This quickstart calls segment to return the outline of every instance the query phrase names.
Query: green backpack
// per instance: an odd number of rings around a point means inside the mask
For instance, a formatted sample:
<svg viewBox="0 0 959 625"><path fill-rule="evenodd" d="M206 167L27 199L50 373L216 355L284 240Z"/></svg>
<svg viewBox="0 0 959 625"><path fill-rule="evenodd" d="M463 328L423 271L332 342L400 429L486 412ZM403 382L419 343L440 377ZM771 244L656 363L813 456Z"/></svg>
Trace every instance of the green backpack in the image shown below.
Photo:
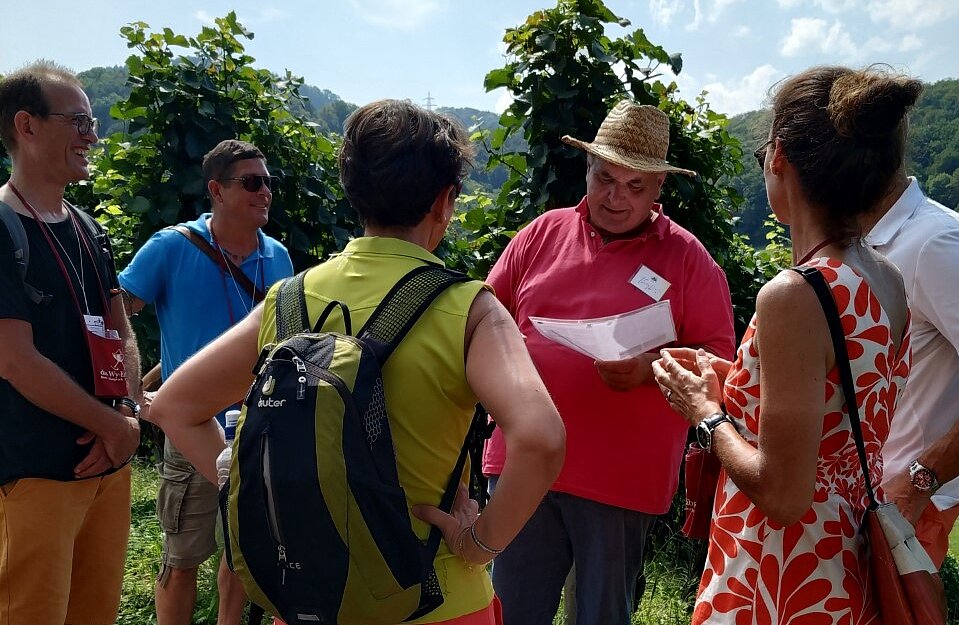
<svg viewBox="0 0 959 625"><path fill-rule="evenodd" d="M277 340L262 351L237 429L229 481L221 493L228 561L242 582L251 600L292 624L390 625L423 616L444 602L432 563L442 535L434 526L425 544L412 531L406 496L399 482L384 395L382 367L398 344L438 295L467 276L430 264L411 271L393 287L358 334L352 336L348 309L342 302L331 302L310 330L301 273L280 285L276 301ZM448 512L463 474L467 452L486 424L475 419L439 506ZM338 308L343 312L346 334L321 331L328 315Z"/></svg>

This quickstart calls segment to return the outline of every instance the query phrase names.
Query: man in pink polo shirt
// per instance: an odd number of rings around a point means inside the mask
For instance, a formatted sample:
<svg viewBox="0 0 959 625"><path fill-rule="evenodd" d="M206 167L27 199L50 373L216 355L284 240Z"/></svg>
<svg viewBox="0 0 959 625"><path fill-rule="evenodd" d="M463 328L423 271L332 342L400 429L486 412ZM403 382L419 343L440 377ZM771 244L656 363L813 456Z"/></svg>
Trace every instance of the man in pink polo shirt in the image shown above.
<svg viewBox="0 0 959 625"><path fill-rule="evenodd" d="M598 362L545 338L531 325L530 316L570 319L584 319L623 313L664 300L669 300L679 346L697 346L730 360L735 352L731 295L723 272L693 235L670 220L657 200L667 172L696 176L695 172L671 166L665 161L669 138L669 119L658 108L621 101L609 112L592 144L566 136L563 141L587 152L587 196L575 207L547 211L514 237L487 278L525 335L528 349L567 427L567 455L561 474L522 532L494 562L493 585L503 604L505 625L551 625L567 575L575 563L577 625L629 625L647 533L656 516L668 511L675 489L688 426L666 403L652 377L651 364L656 352L617 362ZM484 468L494 490L505 458L505 442L497 430L485 453Z"/></svg>

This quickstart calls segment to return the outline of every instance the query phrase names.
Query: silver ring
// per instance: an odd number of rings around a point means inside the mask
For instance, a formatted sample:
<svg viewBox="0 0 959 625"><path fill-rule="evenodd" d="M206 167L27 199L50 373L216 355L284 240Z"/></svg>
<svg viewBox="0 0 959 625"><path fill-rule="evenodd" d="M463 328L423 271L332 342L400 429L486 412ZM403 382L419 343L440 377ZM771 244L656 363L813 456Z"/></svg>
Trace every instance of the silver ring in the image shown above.
<svg viewBox="0 0 959 625"><path fill-rule="evenodd" d="M669 403L671 403L671 397L672 391L669 389L667 389L664 394L665 400Z"/></svg>

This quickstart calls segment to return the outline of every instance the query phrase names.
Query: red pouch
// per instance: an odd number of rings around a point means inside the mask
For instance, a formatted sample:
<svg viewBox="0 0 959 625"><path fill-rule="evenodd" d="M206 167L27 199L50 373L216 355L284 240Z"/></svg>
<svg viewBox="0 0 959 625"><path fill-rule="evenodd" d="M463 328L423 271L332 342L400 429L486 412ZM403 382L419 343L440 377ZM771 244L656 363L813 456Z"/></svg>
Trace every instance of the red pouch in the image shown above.
<svg viewBox="0 0 959 625"><path fill-rule="evenodd" d="M697 444L692 442L687 449L685 456L685 467L684 474L686 503L685 504L685 520L681 531L687 538L704 539L709 538L709 533L715 495L721 464L715 454L706 451Z"/></svg>
<svg viewBox="0 0 959 625"><path fill-rule="evenodd" d="M125 373L123 343L121 339L101 336L84 326L84 333L90 352L94 383L94 395L101 398L113 398L126 397L128 392Z"/></svg>

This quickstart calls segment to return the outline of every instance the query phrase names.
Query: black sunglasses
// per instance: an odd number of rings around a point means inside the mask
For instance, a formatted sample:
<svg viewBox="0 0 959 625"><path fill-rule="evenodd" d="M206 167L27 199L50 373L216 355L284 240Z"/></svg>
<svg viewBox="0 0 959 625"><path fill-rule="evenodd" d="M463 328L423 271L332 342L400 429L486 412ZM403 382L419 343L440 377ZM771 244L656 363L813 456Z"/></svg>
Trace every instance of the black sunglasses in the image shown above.
<svg viewBox="0 0 959 625"><path fill-rule="evenodd" d="M46 116L54 116L63 117L71 120L76 125L79 135L86 135L92 131L95 132L99 129L99 120L82 113L47 113Z"/></svg>
<svg viewBox="0 0 959 625"><path fill-rule="evenodd" d="M765 162L766 150L768 146L775 143L775 139L770 139L765 142L754 151L753 154L760 168L760 169L764 169Z"/></svg>
<svg viewBox="0 0 959 625"><path fill-rule="evenodd" d="M251 193L260 191L261 186L265 186L267 190L272 190L274 184L278 179L272 176L265 175L248 174L240 177L229 177L220 179L221 182L228 181L241 181L243 189Z"/></svg>

